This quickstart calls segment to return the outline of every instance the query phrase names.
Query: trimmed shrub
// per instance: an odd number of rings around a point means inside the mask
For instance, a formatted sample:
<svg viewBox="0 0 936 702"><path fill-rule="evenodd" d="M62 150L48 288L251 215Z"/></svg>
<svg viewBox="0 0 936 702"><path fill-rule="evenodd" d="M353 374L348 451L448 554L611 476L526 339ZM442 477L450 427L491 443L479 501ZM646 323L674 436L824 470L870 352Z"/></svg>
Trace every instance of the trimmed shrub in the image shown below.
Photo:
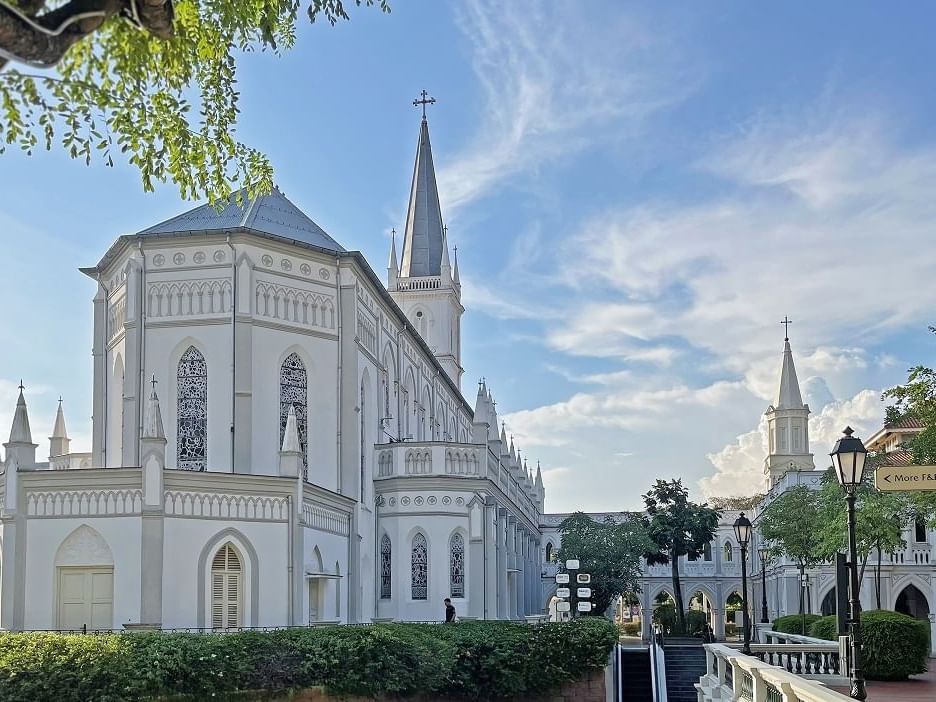
<svg viewBox="0 0 936 702"><path fill-rule="evenodd" d="M779 632L792 634L807 635L811 625L821 617L816 614L805 614L805 632L803 628L803 615L799 614L778 617L772 621L773 630Z"/></svg>
<svg viewBox="0 0 936 702"><path fill-rule="evenodd" d="M93 635L13 633L0 634L0 702L23 702L46 699L68 702L93 699L100 702L187 697L191 699L222 698L244 691L280 692L322 685L333 694L447 697L467 699L490 699L551 690L603 667L618 636L617 628L603 617L584 617L573 622L532 626L503 622L466 622L455 625L421 625L391 624L212 634L134 633Z"/></svg>
<svg viewBox="0 0 936 702"><path fill-rule="evenodd" d="M882 610L870 610L861 613L862 635L863 669L868 679L883 680L902 680L911 675L926 672L930 640L930 629L928 621L915 618L895 612Z"/></svg>
<svg viewBox="0 0 936 702"><path fill-rule="evenodd" d="M836 615L829 615L821 618L813 622L808 631L808 636L831 641L838 641L838 625Z"/></svg>

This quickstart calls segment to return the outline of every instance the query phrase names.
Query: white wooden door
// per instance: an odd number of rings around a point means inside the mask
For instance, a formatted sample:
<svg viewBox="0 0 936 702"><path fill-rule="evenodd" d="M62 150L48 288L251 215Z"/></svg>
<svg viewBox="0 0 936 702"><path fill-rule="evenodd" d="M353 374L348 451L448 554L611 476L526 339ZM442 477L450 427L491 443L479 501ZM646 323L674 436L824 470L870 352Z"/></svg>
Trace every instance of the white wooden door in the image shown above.
<svg viewBox="0 0 936 702"><path fill-rule="evenodd" d="M57 625L59 629L71 630L88 629L113 629L113 568L96 568L62 567L59 569Z"/></svg>

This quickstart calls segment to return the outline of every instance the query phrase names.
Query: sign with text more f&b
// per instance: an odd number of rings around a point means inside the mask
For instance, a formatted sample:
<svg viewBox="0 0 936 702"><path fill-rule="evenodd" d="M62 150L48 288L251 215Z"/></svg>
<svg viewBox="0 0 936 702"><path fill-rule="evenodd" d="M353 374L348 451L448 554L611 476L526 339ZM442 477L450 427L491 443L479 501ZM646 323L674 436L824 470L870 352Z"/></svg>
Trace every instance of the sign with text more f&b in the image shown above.
<svg viewBox="0 0 936 702"><path fill-rule="evenodd" d="M900 467L886 466L879 466L875 472L875 487L881 491L936 491L936 466L924 466L904 466Z"/></svg>

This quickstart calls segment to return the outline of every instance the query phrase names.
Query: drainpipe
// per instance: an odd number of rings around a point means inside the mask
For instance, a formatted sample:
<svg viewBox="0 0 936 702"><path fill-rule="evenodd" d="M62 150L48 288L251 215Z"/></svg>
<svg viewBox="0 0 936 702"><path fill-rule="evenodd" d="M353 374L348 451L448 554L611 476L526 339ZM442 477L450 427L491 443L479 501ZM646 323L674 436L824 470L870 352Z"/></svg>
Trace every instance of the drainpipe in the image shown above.
<svg viewBox="0 0 936 702"><path fill-rule="evenodd" d="M231 391L231 413L230 436L230 472L235 474L235 427L236 405L236 311L237 289L236 250L231 241L230 233L226 233L226 243L231 250L232 260L231 327L232 386Z"/></svg>
<svg viewBox="0 0 936 702"><path fill-rule="evenodd" d="M340 258L336 252L335 257L336 267L335 280L337 327L337 378L336 385L337 389L336 404L338 408L336 415L336 435L337 483L337 492L342 495L342 420L341 401L342 379L342 334L341 298L340 279ZM349 585L350 583L350 566L349 568Z"/></svg>
<svg viewBox="0 0 936 702"><path fill-rule="evenodd" d="M139 423L136 456L136 464L141 465L142 440L144 424L145 366L145 350L146 286L146 261L142 241L138 241L138 248L142 261L141 271L139 312L140 330L139 374L137 394Z"/></svg>

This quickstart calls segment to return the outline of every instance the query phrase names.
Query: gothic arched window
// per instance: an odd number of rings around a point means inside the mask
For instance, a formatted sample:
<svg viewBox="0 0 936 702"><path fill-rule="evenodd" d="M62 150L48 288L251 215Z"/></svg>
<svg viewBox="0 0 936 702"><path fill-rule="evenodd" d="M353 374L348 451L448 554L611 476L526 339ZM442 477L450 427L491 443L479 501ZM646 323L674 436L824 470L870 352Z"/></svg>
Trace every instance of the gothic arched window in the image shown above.
<svg viewBox="0 0 936 702"><path fill-rule="evenodd" d="M546 548L546 552L545 557L547 562L551 562L555 560L554 555L553 546L551 542L547 542Z"/></svg>
<svg viewBox="0 0 936 702"><path fill-rule="evenodd" d="M460 598L464 597L465 587L465 549L463 536L459 533L454 533L450 542L450 597Z"/></svg>
<svg viewBox="0 0 936 702"><path fill-rule="evenodd" d="M303 478L308 480L307 457L307 375L305 366L296 353L292 353L283 362L280 369L280 422L279 445L282 446L290 406L294 407L300 448L302 454Z"/></svg>
<svg viewBox="0 0 936 702"><path fill-rule="evenodd" d="M190 346L181 356L177 369L177 468L187 470L202 471L206 470L207 437L207 367L204 357L194 346Z"/></svg>
<svg viewBox="0 0 936 702"><path fill-rule="evenodd" d="M733 550L732 546L730 542L726 542L724 545L724 557L726 562L731 562L733 559Z"/></svg>
<svg viewBox="0 0 936 702"><path fill-rule="evenodd" d="M411 557L411 596L413 600L428 600L428 550L426 538L423 534L417 533L414 537L412 542Z"/></svg>
<svg viewBox="0 0 936 702"><path fill-rule="evenodd" d="M712 562L712 548L710 542L706 542L703 547L703 560L706 562Z"/></svg>
<svg viewBox="0 0 936 702"><path fill-rule="evenodd" d="M240 560L235 549L231 544L227 543L218 550L212 562L211 571L211 615L213 628L228 628L240 626L241 608L241 579L242 569Z"/></svg>
<svg viewBox="0 0 936 702"><path fill-rule="evenodd" d="M390 599L392 594L392 548L390 539L386 533L381 537L380 548L380 599Z"/></svg>

